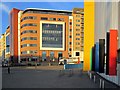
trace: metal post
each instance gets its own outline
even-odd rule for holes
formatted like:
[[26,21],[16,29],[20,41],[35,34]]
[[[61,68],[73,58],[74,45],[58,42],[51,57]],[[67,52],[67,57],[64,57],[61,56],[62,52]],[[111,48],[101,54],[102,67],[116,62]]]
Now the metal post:
[[10,74],[10,68],[9,59],[8,62],[8,74]]
[[102,88],[104,89],[105,88],[105,84],[103,79],[102,84]]
[[102,85],[102,80],[100,78],[100,86],[99,86],[101,89]]
[[92,79],[92,73],[90,73],[90,79]]
[[96,82],[96,78],[94,74],[94,84]]

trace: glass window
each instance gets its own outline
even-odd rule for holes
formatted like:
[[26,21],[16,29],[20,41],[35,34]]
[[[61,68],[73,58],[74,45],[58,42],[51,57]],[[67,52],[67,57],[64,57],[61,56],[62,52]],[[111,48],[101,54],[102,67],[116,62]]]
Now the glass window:
[[80,22],[80,20],[76,20],[76,22]]
[[80,47],[76,47],[76,50],[80,50]]
[[76,38],[76,40],[80,40],[80,38]]
[[80,36],[80,34],[78,33],[76,33],[76,36]]
[[80,45],[80,43],[78,42],[76,42],[76,45]]
[[70,22],[70,25],[72,25],[72,22]]
[[50,18],[51,21],[56,21],[56,18]]
[[69,52],[70,51],[73,49],[69,48]]
[[80,53],[78,52],[76,52],[76,56],[80,56]]
[[42,61],[46,61],[46,52],[44,50],[42,53]]
[[72,57],[70,54],[69,57]]
[[[10,33],[7,37],[6,35],[6,52],[10,52]],[[4,44],[5,44],[5,43],[4,42]]]
[[46,17],[41,17],[41,20],[48,20],[48,18]]
[[72,38],[71,34],[69,37],[70,38]]
[[63,25],[61,24],[53,24],[43,23],[42,26],[42,47],[56,48],[62,48],[63,46],[63,41],[62,43],[63,39]]
[[32,50],[34,51],[30,50],[30,52],[29,50],[30,54],[36,54],[37,52],[37,50]]
[[36,16],[28,16],[23,18],[22,17],[21,22],[28,19],[32,19],[35,20],[36,18]]
[[62,52],[58,52],[58,55],[59,61],[63,56]]
[[67,15],[71,16],[72,14],[72,12],[63,12],[53,11],[55,12],[51,11],[46,11],[38,10],[40,11],[33,10],[35,11],[28,10],[26,11],[24,11],[23,14],[26,13],[36,13],[40,14],[38,13],[43,14],[52,14],[56,15],[54,14],[59,15]]
[[72,43],[73,42],[69,42],[70,46]]
[[22,54],[27,54],[27,51],[23,51],[23,52],[20,53]]
[[76,24],[76,26],[80,26],[80,24]]
[[22,32],[21,31],[21,35],[27,33],[37,33],[37,30],[26,30]]
[[50,52],[50,60],[54,61],[54,52]]
[[24,24],[20,27],[22,28],[28,26],[37,26],[37,24],[31,23],[27,23],[29,24]]
[[28,40],[37,40],[37,37],[25,37],[21,39],[21,41]]
[[80,17],[80,15],[76,15],[76,17]]
[[70,32],[72,32],[72,29],[70,29]]
[[58,21],[64,21],[64,18],[58,18]]
[[81,51],[84,51],[84,48],[82,46]]
[[80,31],[80,29],[76,29],[76,31]]

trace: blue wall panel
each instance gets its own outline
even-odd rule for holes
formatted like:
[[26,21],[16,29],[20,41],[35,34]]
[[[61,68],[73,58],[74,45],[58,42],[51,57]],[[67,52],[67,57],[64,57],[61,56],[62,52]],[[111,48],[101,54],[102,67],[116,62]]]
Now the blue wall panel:
[[98,72],[99,72],[99,42],[96,42],[95,53],[95,71]]

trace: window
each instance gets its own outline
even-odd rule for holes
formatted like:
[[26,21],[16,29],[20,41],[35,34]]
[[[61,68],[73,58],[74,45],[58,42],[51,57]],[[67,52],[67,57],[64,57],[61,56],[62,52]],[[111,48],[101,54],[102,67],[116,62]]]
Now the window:
[[67,15],[71,16],[73,14],[70,12],[60,12],[48,11],[44,10],[46,11],[36,10],[38,11],[34,10],[26,10],[28,11],[24,11],[23,14],[28,13],[33,13],[44,14],[48,14],[61,15]]
[[54,61],[54,52],[50,52],[50,60]]
[[21,39],[21,41],[28,40],[37,40],[37,37],[25,37]]
[[76,50],[80,50],[80,47],[76,47]]
[[21,45],[21,48],[26,47],[37,47],[37,44],[25,44]]
[[80,15],[76,15],[76,17],[80,17]]
[[84,28],[84,24],[80,24],[82,25],[80,26]]
[[72,32],[72,29],[70,29],[70,32]]
[[70,38],[72,38],[71,34],[69,37]]
[[76,20],[76,22],[80,22],[80,20]]
[[70,22],[70,25],[72,25],[72,22]]
[[44,50],[42,53],[42,61],[46,61],[46,52]]
[[76,52],[76,56],[79,56],[80,55],[79,52]]
[[71,57],[71,55],[68,56]]
[[80,24],[76,24],[76,26],[80,26]]
[[34,51],[30,50],[30,52],[29,50],[30,54],[36,54],[37,52],[37,50],[32,50]]
[[28,19],[32,19],[35,20],[37,18],[34,16],[28,16],[23,18],[22,17],[21,22]]
[[76,40],[80,40],[80,38],[76,38]]
[[70,51],[73,49],[69,48],[69,52]]
[[56,18],[50,18],[51,21],[56,21]]
[[78,42],[76,42],[76,45],[80,45],[80,43]]
[[21,35],[27,33],[37,33],[37,30],[26,30],[22,32]]
[[84,51],[84,48],[82,46],[81,51]]
[[31,23],[27,23],[29,24],[24,24],[20,27],[22,28],[28,26],[37,26],[37,24]]
[[48,18],[46,17],[41,17],[41,20],[48,20]]
[[46,23],[42,23],[42,42],[41,40],[42,44],[42,47],[46,47],[49,48],[47,47],[52,48],[63,48],[63,24],[54,24]]
[[80,36],[80,34],[78,33],[76,33],[76,36]]
[[72,43],[73,42],[69,42],[70,46]]
[[80,31],[80,29],[76,29],[76,31]]
[[27,51],[22,51],[21,54],[27,54]]
[[27,47],[27,44],[24,44],[20,46],[22,47],[20,48]]
[[58,21],[64,21],[64,18],[58,18]]

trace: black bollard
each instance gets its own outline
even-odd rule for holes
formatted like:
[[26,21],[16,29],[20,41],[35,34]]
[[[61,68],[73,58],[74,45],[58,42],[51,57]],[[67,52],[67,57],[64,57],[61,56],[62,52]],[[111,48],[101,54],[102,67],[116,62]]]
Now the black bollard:
[[10,67],[8,67],[8,74],[10,74]]

